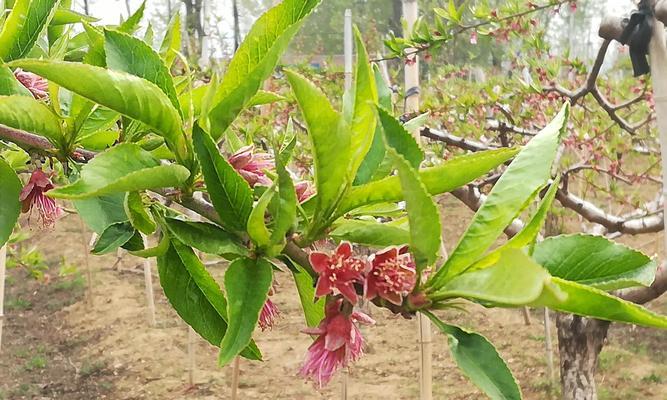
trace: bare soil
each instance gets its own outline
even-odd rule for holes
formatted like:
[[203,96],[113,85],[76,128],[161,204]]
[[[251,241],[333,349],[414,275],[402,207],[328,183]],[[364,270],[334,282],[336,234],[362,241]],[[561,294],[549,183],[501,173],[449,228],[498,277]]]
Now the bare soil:
[[[141,260],[127,255],[115,269],[116,256],[89,257],[93,275],[93,304],[86,302],[85,260],[79,223],[76,217],[67,217],[60,221],[55,231],[36,233],[26,246],[35,245],[45,254],[49,269],[47,282],[33,280],[21,269],[10,269],[6,297],[6,315],[0,359],[0,400],[29,399],[87,400],[92,399],[230,399],[231,367],[219,368],[216,364],[216,349],[195,336],[196,369],[192,372],[194,384],[189,383],[188,356],[188,329],[171,308],[161,291],[155,269],[154,276],[158,327],[149,327]],[[239,399],[340,399],[342,375],[320,392],[296,375],[311,340],[299,332],[304,325],[294,286],[286,274],[278,274],[278,292],[274,299],[282,311],[282,318],[272,331],[257,333],[256,341],[266,357],[264,362],[241,361]],[[377,325],[363,329],[368,345],[365,357],[351,368],[347,377],[349,398],[368,400],[418,399],[419,351],[417,322],[394,316],[385,310],[371,309]],[[616,324],[601,357],[598,379],[601,400],[624,399],[667,400],[667,332]],[[548,378],[541,310],[532,310],[532,325],[526,326],[519,310],[489,309],[470,304],[467,312],[449,311],[442,316],[453,323],[478,330],[494,343],[513,371],[522,388],[525,398],[539,400],[559,397]],[[484,398],[456,369],[449,356],[445,338],[434,331],[434,398],[459,400]],[[63,259],[78,267],[79,273],[59,278],[58,271]],[[445,219],[464,222],[466,211],[445,208]],[[446,224],[447,238],[456,238],[464,226]],[[657,311],[667,313],[667,302],[664,298],[649,306]],[[224,273],[224,266],[212,266],[212,273],[218,278]]]

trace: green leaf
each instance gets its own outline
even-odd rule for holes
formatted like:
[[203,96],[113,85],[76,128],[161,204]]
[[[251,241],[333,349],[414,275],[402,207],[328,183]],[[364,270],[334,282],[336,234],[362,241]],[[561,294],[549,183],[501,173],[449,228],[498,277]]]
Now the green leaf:
[[350,171],[353,179],[372,145],[377,121],[376,118],[375,106],[378,101],[378,96],[374,78],[369,59],[361,34],[356,26],[354,28],[354,36],[357,53],[357,58],[355,71],[354,104],[354,108],[352,113],[351,130],[352,165]]
[[30,97],[33,97],[30,91],[24,86],[15,78],[14,74],[11,69],[5,66],[0,66],[0,96],[5,96],[18,95]]
[[168,97],[154,84],[138,77],[122,72],[107,70],[103,68],[84,64],[58,61],[30,60],[14,61],[11,66],[19,67],[39,75],[63,87],[88,99],[136,120],[140,121],[153,128],[163,136],[171,149],[181,161],[187,160],[188,152],[179,112],[172,105]]
[[[517,149],[505,148],[469,154],[455,158],[437,166],[419,170],[419,177],[431,195],[435,195],[451,191],[476,179],[492,170],[514,156],[518,151]],[[353,187],[344,198],[336,214],[341,215],[362,206],[372,204],[403,201],[403,195],[398,176],[392,176],[360,186]]]
[[139,252],[145,250],[145,246],[144,239],[142,235],[139,231],[135,230],[134,229],[134,233],[130,239],[120,247],[131,252]]
[[43,29],[47,25],[53,10],[59,0],[17,0],[5,22],[2,31],[0,31],[0,59],[8,62],[28,55]]
[[30,97],[16,95],[11,96],[0,96],[0,125],[25,131],[45,137],[55,145],[60,145],[63,139],[63,135],[59,119],[51,111],[45,104]]
[[435,263],[441,244],[441,230],[440,215],[436,205],[421,181],[417,172],[410,165],[389,143],[387,151],[394,160],[397,167],[406,205],[410,228],[410,251],[414,254],[416,263],[419,271]]
[[[304,117],[312,144],[314,153],[315,182],[318,194],[316,202],[316,207],[313,220],[320,224],[326,224],[349,185],[350,181],[348,170],[350,166],[351,148],[350,131],[344,127],[344,122],[339,113],[334,110],[324,93],[317,88],[314,84],[298,74],[290,71],[286,71],[288,80],[295,94],[298,103]],[[321,227],[315,226],[315,230]]]
[[158,257],[164,255],[168,250],[170,246],[170,241],[169,236],[163,234],[159,242],[156,246],[135,251],[129,251],[134,256],[144,258],[149,258]]
[[212,224],[203,222],[184,221],[179,219],[171,218],[166,218],[165,221],[170,232],[182,243],[206,253],[220,255],[228,257],[233,256],[245,256],[248,252],[246,247],[239,243],[235,236]]
[[[373,141],[360,166],[357,171],[356,176],[354,181],[354,185],[361,185],[371,181],[385,158],[386,153],[381,124],[376,123],[375,130],[373,137]],[[386,110],[392,109],[392,93],[381,73],[377,64],[373,64],[373,69],[375,84],[378,95],[378,104]]]
[[252,209],[253,199],[252,190],[248,184],[219,152],[212,138],[196,124],[193,129],[193,139],[195,148],[210,197],[213,204],[221,219],[224,226],[237,231],[245,231],[250,213]]
[[108,68],[128,73],[137,76],[155,84],[168,96],[174,108],[180,111],[180,106],[171,74],[158,53],[153,50],[150,46],[139,39],[128,34],[111,30],[105,30],[105,45],[106,61]]
[[293,275],[304,314],[305,320],[308,327],[316,327],[324,318],[324,313],[326,301],[325,297],[315,298],[315,283],[312,276],[300,265],[287,258],[283,259],[290,268]]
[[222,83],[218,89],[213,102],[214,106],[209,114],[211,131],[216,133],[216,139],[223,133],[261,86],[262,82],[272,73],[282,54],[286,49],[290,40],[299,29],[305,19],[320,2],[320,0],[285,0],[262,15],[253,26],[236,52],[228,67]]
[[394,148],[409,164],[413,169],[418,169],[424,158],[424,154],[412,135],[404,128],[402,124],[387,111],[379,107],[377,109],[379,120],[383,127],[384,136],[387,146]]
[[577,234],[551,237],[537,244],[533,254],[535,261],[547,269],[553,276],[591,286],[604,290],[615,290],[639,285],[650,286],[654,279],[657,267],[657,263],[647,256],[640,252],[609,240],[601,236]]
[[124,193],[116,193],[116,194],[90,198],[86,199],[72,201],[77,212],[87,226],[99,235],[103,233],[106,228],[115,223],[129,221],[124,209]]
[[144,1],[140,6],[133,14],[129,16],[127,20],[122,23],[119,27],[119,31],[131,34],[138,30],[141,21],[144,15],[145,7],[146,2]]
[[128,242],[135,234],[135,230],[129,222],[120,222],[108,226],[98,238],[91,252],[96,255],[103,255],[114,251]]
[[472,221],[445,264],[428,282],[428,286],[437,286],[463,272],[482,256],[485,251],[493,244],[503,231],[537,193],[538,189],[546,184],[551,175],[551,168],[564,132],[569,111],[569,104],[567,102],[555,119],[537,135],[525,146],[506,170],[495,185],[484,203],[476,213]]
[[250,107],[264,105],[287,100],[287,98],[276,93],[262,90],[259,90],[247,103],[246,107]]
[[159,161],[135,144],[126,143],[118,145],[98,155],[82,168],[80,179],[72,184],[48,191],[48,195],[55,198],[78,199],[90,198],[112,193],[153,189],[178,186],[188,178],[189,172],[185,167],[178,165],[160,165]]
[[50,22],[50,25],[54,26],[70,24],[80,23],[84,21],[89,22],[97,22],[99,19],[83,14],[79,13],[67,8],[59,7],[55,12],[53,17]]
[[22,188],[21,182],[12,168],[0,157],[0,248],[4,245],[9,238],[21,212],[21,204],[19,200],[19,196]]
[[495,264],[487,268],[470,272],[466,272],[457,276],[448,282],[434,294],[433,298],[438,300],[461,297],[469,299],[483,301],[505,306],[516,306],[530,304],[538,299],[542,294],[546,285],[550,284],[551,278],[547,271],[520,250],[510,248],[503,252]]
[[270,240],[271,244],[276,246],[275,252],[279,252],[284,247],[285,241],[285,237],[295,223],[297,218],[297,197],[292,179],[284,164],[283,158],[290,153],[280,153],[276,160],[276,171],[278,175],[278,195],[273,197],[273,203],[271,209],[272,217],[274,222]]
[[181,47],[181,26],[180,13],[176,12],[172,17],[166,29],[164,37],[160,46],[160,56],[164,59],[167,66],[171,67]]
[[261,310],[265,304],[272,282],[272,266],[268,261],[261,259],[238,258],[232,262],[225,274],[225,287],[229,301],[228,305],[229,311],[229,326],[220,346],[219,365],[223,366],[227,364],[243,349],[251,342],[253,332],[257,324]]
[[152,234],[156,229],[156,224],[149,212],[145,208],[141,194],[138,192],[134,191],[132,192],[128,192],[125,197],[124,204],[125,211],[133,227],[142,233],[148,235]]
[[469,270],[481,269],[493,264],[499,259],[502,252],[509,248],[520,249],[534,243],[539,234],[543,224],[548,214],[559,187],[559,183],[560,179],[556,179],[551,185],[544,197],[535,213],[521,231],[502,245],[495,249],[473,265]]
[[[165,254],[157,258],[158,268],[161,285],[167,298],[181,318],[206,340],[218,348],[227,330],[227,302],[218,284],[211,276],[192,250],[192,249],[174,240]],[[261,360],[261,354],[252,342],[241,355],[249,359]]]
[[253,209],[249,216],[247,226],[247,234],[260,249],[266,249],[270,242],[270,236],[271,234],[268,229],[265,222],[265,217],[269,203],[275,193],[275,186],[273,186],[264,192]]
[[424,313],[442,333],[448,335],[451,353],[460,370],[480,389],[492,400],[518,400],[522,398],[520,389],[508,366],[491,343],[483,336],[477,333],[465,330],[459,327],[443,323],[432,313],[425,311]]
[[353,220],[347,220],[337,226],[330,234],[331,237],[339,241],[346,241],[372,247],[386,247],[396,245],[408,244],[410,240],[410,232],[403,228],[373,221]]
[[555,310],[610,321],[616,321],[657,328],[667,329],[667,317],[656,314],[643,307],[616,297],[598,289],[578,283],[552,277],[552,285],[566,295],[562,297],[555,296],[552,291],[545,291],[541,297],[532,302],[530,306],[542,306],[551,308]]

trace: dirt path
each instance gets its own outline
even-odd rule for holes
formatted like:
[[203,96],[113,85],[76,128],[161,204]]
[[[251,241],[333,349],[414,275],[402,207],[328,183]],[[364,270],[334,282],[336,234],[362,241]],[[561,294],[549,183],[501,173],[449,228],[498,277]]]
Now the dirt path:
[[[187,329],[172,310],[162,294],[156,277],[157,328],[150,328],[147,323],[142,274],[136,268],[141,261],[126,255],[119,270],[111,270],[115,257],[90,258],[94,265],[94,303],[92,307],[84,302],[85,280],[80,276],[57,277],[62,260],[83,268],[78,222],[72,216],[60,222],[57,230],[31,239],[45,254],[51,278],[47,285],[28,278],[23,270],[11,270],[7,296],[7,321],[0,360],[0,399],[56,399],[60,400],[109,399],[228,399],[231,368],[217,368],[215,348],[196,337],[196,357],[195,386],[188,385],[187,354]],[[326,390],[318,391],[295,375],[311,339],[298,332],[304,325],[290,278],[279,274],[276,301],[284,314],[274,331],[257,333],[257,342],[266,357],[263,363],[241,362],[240,399],[339,399],[340,382],[336,379]],[[379,323],[363,330],[369,345],[366,356],[349,371],[349,398],[368,400],[418,399],[418,339],[416,322],[398,318],[375,308],[372,315]],[[665,400],[667,391],[667,354],[652,349],[663,346],[667,335],[663,332],[625,327],[612,330],[609,346],[604,350],[599,376],[601,399],[626,399]],[[471,305],[468,313],[455,311],[445,314],[449,321],[479,330],[493,341],[514,372],[527,399],[548,399],[548,386],[544,357],[544,334],[537,310],[533,316],[534,324],[526,328],[518,311],[489,309]],[[446,340],[440,335],[434,335],[434,390],[436,399],[478,399],[483,398],[455,368],[447,353]],[[219,278],[225,270],[212,266],[212,273]],[[664,301],[655,306],[667,313]]]

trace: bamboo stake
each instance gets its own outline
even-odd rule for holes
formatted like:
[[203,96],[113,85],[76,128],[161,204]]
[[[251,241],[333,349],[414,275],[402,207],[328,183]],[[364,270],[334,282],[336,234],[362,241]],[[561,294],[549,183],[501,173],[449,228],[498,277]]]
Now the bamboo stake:
[[92,272],[90,264],[90,250],[94,244],[97,238],[97,234],[93,232],[89,241],[87,243],[85,235],[86,230],[83,221],[79,219],[81,238],[82,245],[84,252],[84,264],[87,283],[86,298],[86,304],[91,309],[94,303],[93,292],[93,281]]
[[550,385],[554,385],[555,381],[555,372],[553,355],[552,332],[551,322],[549,310],[548,308],[544,308],[544,320],[545,342],[545,347],[547,359],[547,365],[549,381]]
[[345,91],[349,90],[352,86],[353,68],[353,50],[352,13],[351,9],[346,9],[344,13],[344,63],[345,85]]
[[189,363],[188,372],[188,382],[190,386],[194,386],[195,378],[196,361],[195,352],[195,338],[196,334],[192,327],[188,327],[188,365]]
[[238,388],[239,384],[240,366],[240,357],[237,356],[234,361],[233,365],[232,384],[231,400],[238,400]]
[[530,312],[528,307],[523,307],[522,310],[522,315],[524,320],[524,324],[527,326],[531,325],[531,321]]
[[[429,319],[418,313],[420,356],[420,400],[432,400],[433,395],[432,382],[432,338],[431,325]],[[414,88],[419,88],[419,58],[415,55],[412,63],[405,65],[405,75],[404,80],[406,93]],[[404,34],[405,36],[409,35],[418,17],[418,5],[416,0],[403,0],[403,14],[407,24]],[[405,99],[405,113],[411,113],[419,111],[419,98],[418,91]],[[415,138],[419,143],[420,137],[418,132],[415,132]],[[446,258],[446,252],[442,246],[443,254]]]
[[[143,261],[143,267],[145,282],[145,294],[147,302],[148,308],[148,322],[151,327],[155,327],[157,323],[156,322],[156,314],[155,307],[153,286],[152,275],[152,271],[150,259],[146,258]],[[141,235],[145,246],[148,247],[148,241],[145,235]]]
[[[655,18],[653,24],[653,35],[649,45],[649,49],[651,73],[651,77],[653,85],[653,92],[655,103],[655,111],[661,146],[662,166],[662,172],[663,182],[667,182],[667,73],[667,49],[664,24]],[[667,184],[663,184],[663,198],[664,208],[663,213],[664,221],[667,223],[667,195]],[[667,252],[667,231],[662,234],[665,242],[665,249]]]
[[[414,62],[406,63],[405,68],[405,92],[407,92],[414,88],[419,88],[419,59],[417,55],[414,55]],[[417,0],[403,0],[403,15],[407,23],[407,28],[403,35],[407,37],[410,34],[415,23],[418,17],[418,5]],[[419,103],[420,99],[418,93],[415,93],[405,99],[405,113],[411,113],[419,111]],[[416,137],[419,138],[419,133],[416,131]],[[410,52],[410,48],[406,51]]]
[[0,249],[0,354],[2,349],[2,335],[4,319],[4,296],[5,282],[6,262],[7,246],[5,243]]
[[345,368],[342,374],[341,385],[341,399],[343,400],[347,400],[348,398],[348,387],[349,373],[349,369]]

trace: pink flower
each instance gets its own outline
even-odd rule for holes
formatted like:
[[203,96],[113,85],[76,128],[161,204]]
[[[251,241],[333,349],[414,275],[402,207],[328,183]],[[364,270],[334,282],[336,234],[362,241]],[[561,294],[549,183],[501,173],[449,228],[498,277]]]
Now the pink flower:
[[416,269],[414,261],[411,255],[407,250],[407,246],[399,247],[394,246],[376,253],[370,258],[371,268],[368,274],[365,286],[365,294],[367,298],[371,300],[378,296],[392,303],[400,306],[404,297],[410,293],[416,284]]
[[266,153],[253,153],[253,145],[241,148],[228,159],[230,163],[243,178],[253,187],[257,184],[264,186],[270,186],[272,182],[265,174],[263,170],[275,168],[273,157]]
[[262,331],[269,330],[273,327],[276,321],[280,314],[278,307],[272,301],[268,297],[261,311],[259,319],[259,325]]
[[63,215],[63,211],[56,203],[54,199],[48,197],[43,194],[54,188],[54,187],[48,176],[40,169],[35,169],[32,174],[27,185],[21,191],[19,198],[22,204],[22,212],[32,214],[33,208],[37,208],[43,228],[53,227],[55,221]]
[[316,193],[313,186],[309,181],[303,181],[296,184],[295,187],[296,192],[299,203],[303,203],[315,195]]
[[20,69],[16,69],[14,73],[15,76],[18,81],[29,90],[36,99],[46,99],[49,97],[48,90],[48,82],[43,78],[30,72],[26,72]]
[[347,300],[353,304],[357,303],[357,294],[353,283],[363,283],[364,278],[363,276],[367,268],[367,261],[352,256],[352,245],[347,242],[342,242],[337,248],[334,253],[330,255],[320,252],[310,252],[309,259],[313,268],[319,275],[316,288],[315,296],[320,297],[333,293],[334,289],[338,290]]
[[350,363],[358,360],[363,354],[363,337],[355,322],[372,325],[376,322],[368,316],[360,312],[354,312],[347,316],[341,312],[342,298],[327,304],[325,312],[325,317],[317,328],[310,328],[302,331],[311,335],[318,335],[317,339],[312,343],[308,350],[304,364],[300,371],[300,375],[308,379],[312,379],[319,388],[325,387],[340,367],[347,367]]

